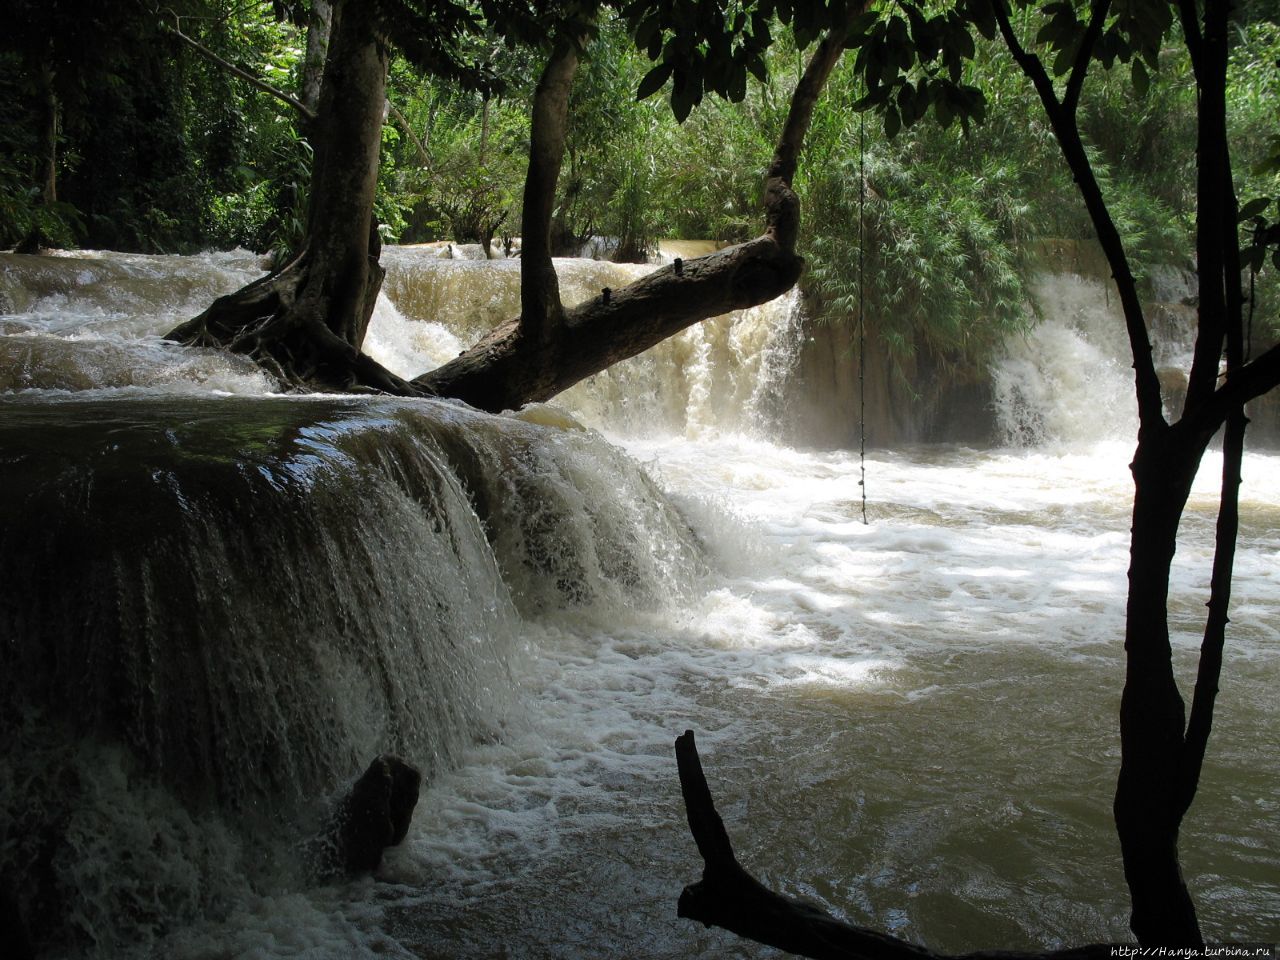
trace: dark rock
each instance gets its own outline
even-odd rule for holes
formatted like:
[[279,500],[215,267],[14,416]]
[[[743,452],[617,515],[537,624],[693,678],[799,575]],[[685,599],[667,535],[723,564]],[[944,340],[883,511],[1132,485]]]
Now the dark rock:
[[0,884],[0,955],[11,960],[31,960],[35,955],[34,947],[26,924],[23,918],[21,907],[17,895],[9,883],[5,881]]
[[379,865],[386,847],[400,844],[406,836],[421,784],[421,774],[417,769],[398,757],[383,755],[378,757],[355,783],[336,811],[333,834],[337,864],[348,873],[373,871]]

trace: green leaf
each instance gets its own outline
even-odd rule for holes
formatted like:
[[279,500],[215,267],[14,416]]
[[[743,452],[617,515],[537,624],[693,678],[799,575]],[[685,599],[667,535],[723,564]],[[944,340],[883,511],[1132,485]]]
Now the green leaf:
[[673,67],[672,62],[663,62],[648,71],[639,84],[636,95],[636,101],[642,101],[660,89],[671,75]]
[[1136,58],[1132,61],[1130,71],[1132,84],[1136,95],[1140,98],[1145,98],[1149,90],[1150,84],[1150,79],[1148,71],[1140,59]]
[[946,88],[940,84],[933,87],[933,98],[935,115],[939,123],[944,129],[949,128],[954,121],[955,117],[954,111],[948,97]]
[[1071,70],[1081,38],[1077,38],[1060,49],[1054,61],[1052,69],[1054,76],[1061,77]]
[[681,124],[686,120],[690,113],[692,108],[692,99],[686,94],[678,96],[674,91],[670,101],[673,114],[677,122]]
[[997,24],[991,0],[970,0],[969,7],[969,18],[984,38],[990,41],[995,39],[997,31]]
[[731,102],[738,103],[746,97],[747,77],[745,64],[736,62],[730,65],[727,89],[727,97]]
[[635,40],[637,47],[641,48],[648,47],[659,27],[659,18],[656,14],[652,14],[641,21],[635,31]]
[[1239,210],[1237,222],[1242,222],[1260,214],[1271,204],[1271,197],[1258,197],[1248,202]]
[[884,118],[885,135],[887,139],[892,140],[897,134],[901,128],[901,118],[896,108],[891,105],[886,108]]

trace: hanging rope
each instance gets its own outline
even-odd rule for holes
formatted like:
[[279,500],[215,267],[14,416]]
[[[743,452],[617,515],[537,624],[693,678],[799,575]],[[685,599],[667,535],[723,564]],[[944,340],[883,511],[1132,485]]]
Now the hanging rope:
[[867,526],[866,454],[865,343],[864,260],[866,181],[865,172],[865,113],[859,113],[859,185],[858,266],[858,340],[859,362],[858,376],[859,386],[860,474],[861,507],[862,523]]

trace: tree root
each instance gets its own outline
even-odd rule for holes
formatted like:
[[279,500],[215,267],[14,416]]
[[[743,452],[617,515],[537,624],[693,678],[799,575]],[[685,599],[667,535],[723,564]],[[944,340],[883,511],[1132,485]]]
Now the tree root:
[[[165,338],[190,346],[223,348],[252,359],[285,389],[296,391],[374,392],[402,396],[425,396],[427,392],[386,369],[334,332],[323,319],[328,303],[305,293],[311,268],[305,252],[280,270],[259,279],[232,294],[218,298],[203,313],[170,331]],[[365,296],[370,311],[382,275],[370,279]]]

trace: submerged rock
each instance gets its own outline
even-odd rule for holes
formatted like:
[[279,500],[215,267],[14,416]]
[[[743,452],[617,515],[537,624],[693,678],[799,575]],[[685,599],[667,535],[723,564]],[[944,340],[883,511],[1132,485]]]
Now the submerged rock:
[[399,845],[405,838],[419,794],[422,773],[405,761],[392,755],[381,755],[372,762],[337,808],[332,827],[334,866],[350,874],[371,871],[377,868],[387,847]]

